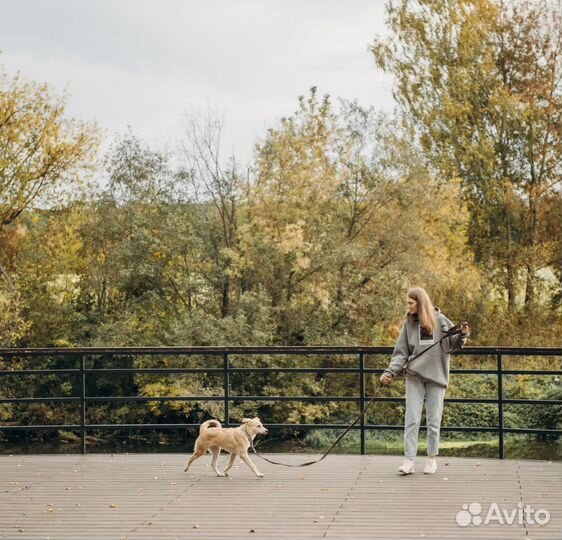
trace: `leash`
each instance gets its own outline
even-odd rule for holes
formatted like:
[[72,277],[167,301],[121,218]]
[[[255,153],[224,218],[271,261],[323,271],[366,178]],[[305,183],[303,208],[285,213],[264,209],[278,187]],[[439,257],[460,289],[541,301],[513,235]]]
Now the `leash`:
[[251,448],[255,455],[272,464],[277,465],[294,468],[306,467],[317,463],[323,460],[328,456],[344,437],[357,423],[365,414],[369,407],[375,400],[377,396],[373,396],[355,420],[345,429],[331,446],[323,453],[319,459],[299,464],[288,464],[271,460],[258,453],[250,436],[245,432]]
[[463,322],[453,326],[447,330],[443,330],[443,336],[439,340],[417,354],[408,358],[403,367],[401,373],[405,372],[406,369],[410,363],[418,358],[434,347],[440,345],[443,352],[451,353],[452,349],[448,351],[444,351],[442,344],[443,340],[458,334],[461,333],[462,325],[467,323]]
[[[272,464],[293,468],[307,467],[320,462],[328,456],[344,437],[364,416],[368,409],[378,396],[374,395],[365,406],[357,418],[346,428],[329,448],[316,460],[298,464],[288,464],[271,460],[258,453],[249,434],[244,430],[254,454],[264,460]],[[435,346],[442,343],[441,342],[445,339],[460,333],[461,329],[463,323],[460,323],[443,332],[445,334],[436,342],[422,351],[407,360],[402,371],[404,372],[408,364],[415,360]]]

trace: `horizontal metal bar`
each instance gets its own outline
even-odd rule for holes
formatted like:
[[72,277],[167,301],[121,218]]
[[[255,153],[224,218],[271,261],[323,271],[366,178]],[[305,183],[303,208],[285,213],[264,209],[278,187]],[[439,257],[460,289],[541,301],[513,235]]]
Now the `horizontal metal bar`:
[[0,403],[8,404],[13,403],[13,404],[22,403],[39,403],[62,402],[80,402],[81,398],[79,396],[75,397],[52,397],[30,398],[15,398],[11,399],[5,398],[0,399]]
[[38,375],[47,374],[51,375],[70,374],[77,374],[81,373],[79,369],[47,369],[25,370],[0,370],[0,376],[23,375]]
[[[224,373],[224,368],[204,368],[90,368],[83,370],[89,374],[108,374],[115,373],[138,374],[167,374],[190,373],[213,373],[220,374]],[[230,367],[229,372],[268,373],[331,373],[359,373],[359,369],[354,367],[346,368],[327,368],[323,367],[313,368],[280,368],[256,367],[242,368]],[[1,370],[0,375],[14,376],[31,375],[49,375],[80,374],[80,369],[43,369],[39,370]],[[562,375],[562,370],[502,370],[502,374],[511,375]],[[497,375],[498,370],[464,369],[450,369],[451,374],[482,374]],[[365,368],[364,373],[384,373],[384,368]]]
[[525,404],[534,405],[538,404],[545,405],[562,405],[562,400],[552,400],[530,399],[511,399],[505,398],[502,400],[504,404]]
[[[455,369],[451,368],[449,373],[466,374],[486,374],[497,375],[498,371],[497,369]],[[363,371],[366,373],[383,373],[386,368],[367,368]],[[356,368],[355,371],[359,371]]]
[[222,374],[225,370],[222,368],[96,368],[89,368],[84,370],[85,373],[90,374],[98,374],[119,373],[132,374],[130,373],[141,374],[167,374],[190,373],[218,373]]
[[[101,368],[97,369],[86,369],[85,373],[179,373],[224,373],[224,368]],[[243,368],[229,367],[229,372],[258,372],[301,373],[338,372],[358,373],[358,368],[326,368],[322,367],[316,368],[279,368],[257,367]]]
[[562,375],[562,370],[505,370],[505,369],[501,371],[503,375],[521,375],[525,374],[532,375]]
[[[0,348],[0,356],[42,356],[103,355],[196,355],[251,354],[297,354],[301,355],[334,354],[347,354],[352,355],[360,353],[369,354],[390,354],[393,350],[394,346],[360,346],[352,347],[330,346],[306,346],[251,347],[234,346],[230,347],[87,347],[65,348]],[[484,347],[466,347],[457,354],[462,355],[495,355],[562,356],[562,347],[510,347],[486,346]]]
[[0,356],[58,356],[81,355],[93,356],[108,355],[149,355],[153,356],[160,355],[213,355],[236,354],[243,355],[268,354],[266,355],[283,354],[315,355],[320,354],[346,354],[353,355],[359,352],[367,352],[373,354],[387,354],[393,351],[393,346],[367,347],[342,347],[318,346],[304,347],[290,346],[268,347],[241,347],[114,347],[110,348],[102,347],[62,348],[4,348],[0,349]]
[[[125,402],[129,401],[140,402],[171,402],[194,401],[224,401],[224,396],[94,396],[87,396],[85,402]],[[362,398],[350,396],[242,396],[230,395],[227,401],[278,401],[283,402],[298,401],[305,402],[309,401],[318,402],[360,402]],[[1,398],[0,402],[5,404],[30,403],[71,402],[78,402],[82,399],[78,396],[72,397],[51,397],[29,398]],[[555,405],[562,405],[562,400],[520,399],[512,399],[504,398],[502,402],[506,404]],[[485,404],[497,404],[500,400],[492,398],[445,398],[444,401],[450,403]],[[405,397],[384,397],[376,396],[374,402],[405,402]],[[372,400],[373,396],[365,395],[365,399]]]
[[188,396],[180,397],[176,396],[170,397],[127,396],[111,397],[113,396],[88,396],[83,399],[87,402],[125,402],[129,401],[140,402],[163,402],[170,401],[168,402],[185,401],[224,401],[224,396]]
[[[361,398],[350,396],[243,396],[229,395],[229,401],[328,401],[359,402]],[[485,404],[489,403],[493,404],[499,401],[494,398],[483,398],[479,399],[471,398],[446,398],[444,402],[469,403],[481,403]],[[405,397],[375,397],[366,395],[364,399],[368,400],[372,399],[376,402],[405,402]]]
[[28,426],[14,425],[0,425],[0,431],[30,431],[61,430],[80,430],[82,426],[73,424],[74,425],[32,425]]
[[290,373],[321,373],[325,372],[344,373],[359,373],[360,369],[355,367],[347,368],[330,367],[306,368],[270,368],[266,367],[254,368],[255,367],[245,368],[229,367],[229,372],[267,372]]
[[[201,424],[88,424],[84,427],[89,431],[94,430],[153,430],[198,429]],[[81,429],[81,425],[43,425],[21,426],[0,426],[0,431],[38,431],[55,430],[72,431]],[[265,424],[270,429],[347,429],[348,424]],[[499,433],[499,428],[495,426],[484,427],[468,426],[442,426],[440,431],[455,432],[478,432]],[[503,432],[517,434],[531,434],[562,435],[562,430],[515,428],[504,428]],[[375,430],[390,430],[403,431],[404,426],[398,425],[384,425],[366,424],[364,429]],[[356,424],[352,429],[357,430],[362,428]],[[427,427],[422,425],[419,430],[426,431]],[[232,426],[239,425],[232,422]]]
[[121,429],[126,430],[133,430],[137,429],[141,430],[145,429],[150,430],[167,429],[190,429],[199,428],[201,424],[88,424],[84,427],[88,430],[97,430],[101,429],[108,430],[117,430]]

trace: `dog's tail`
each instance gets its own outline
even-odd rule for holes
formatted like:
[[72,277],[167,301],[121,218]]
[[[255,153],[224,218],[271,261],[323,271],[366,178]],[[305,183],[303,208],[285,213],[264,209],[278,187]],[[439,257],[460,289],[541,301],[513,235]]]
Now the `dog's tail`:
[[214,419],[212,420],[208,420],[201,424],[200,429],[200,433],[204,431],[208,428],[211,427],[220,428],[222,427],[219,421]]

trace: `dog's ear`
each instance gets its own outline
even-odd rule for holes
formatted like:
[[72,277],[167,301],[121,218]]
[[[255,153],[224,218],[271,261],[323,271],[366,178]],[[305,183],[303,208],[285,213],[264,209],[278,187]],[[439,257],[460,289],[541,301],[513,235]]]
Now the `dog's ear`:
[[253,419],[247,418],[245,418],[242,420],[242,424],[244,424],[249,422]]

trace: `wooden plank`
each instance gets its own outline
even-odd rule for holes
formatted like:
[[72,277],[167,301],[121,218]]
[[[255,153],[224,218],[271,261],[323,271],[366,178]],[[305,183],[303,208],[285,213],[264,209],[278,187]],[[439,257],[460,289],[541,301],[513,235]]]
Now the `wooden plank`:
[[[258,480],[243,463],[234,467],[229,478],[217,478],[209,467],[210,456],[200,459],[187,474],[182,471],[188,456],[153,454],[138,455],[38,456],[0,456],[0,538],[43,539],[86,539],[203,538],[207,540],[238,538],[378,538],[405,539],[442,538],[539,539],[559,539],[562,526],[562,470],[559,462],[462,458],[439,458],[439,469],[435,475],[422,475],[423,459],[418,459],[416,475],[400,477],[395,470],[402,460],[396,456],[333,455],[317,465],[303,469],[278,467],[252,458],[266,476]],[[551,515],[551,521],[543,527],[520,523],[459,526],[455,518],[464,505],[480,503],[483,514],[493,502],[510,511],[520,503],[547,509]],[[273,455],[274,460],[298,464],[309,457],[301,455]]]

